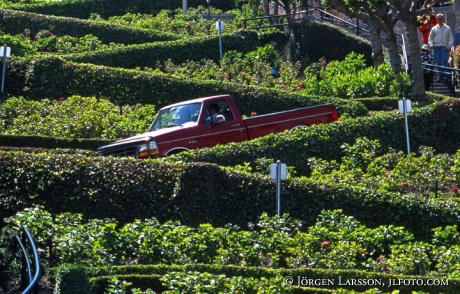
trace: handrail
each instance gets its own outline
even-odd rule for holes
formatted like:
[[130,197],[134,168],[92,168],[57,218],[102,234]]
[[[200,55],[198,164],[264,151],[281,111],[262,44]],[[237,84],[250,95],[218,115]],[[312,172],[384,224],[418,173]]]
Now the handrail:
[[[309,16],[309,7],[316,11],[320,12],[320,17],[322,20],[331,21],[324,17],[326,14],[330,20],[331,19],[338,23],[347,25],[351,27],[356,28],[356,35],[360,36],[360,31],[370,35],[370,31],[359,27],[360,20],[357,17],[357,25],[344,20],[324,10],[319,6],[313,6],[308,4],[306,10],[290,14],[294,16],[298,15],[302,15]],[[249,18],[245,18],[241,19],[242,24],[243,22],[244,29],[247,29],[247,22],[251,20],[276,19],[285,17],[289,16],[286,14],[281,15],[272,15],[257,17]],[[288,25],[287,23],[277,24],[272,24],[264,26],[259,26],[249,27],[249,29],[255,29],[271,27],[276,27]],[[396,36],[403,38],[402,34],[395,33]],[[397,46],[402,47],[402,44],[397,43]],[[385,41],[384,37],[380,36],[381,39]]]
[[[26,248],[20,238],[17,235],[16,238],[20,246],[23,253],[22,259],[26,264],[29,277],[29,284],[26,288],[22,293],[23,294],[29,293],[34,287],[38,281],[38,279],[40,272],[39,256],[37,251],[36,246],[29,232],[25,226],[23,230],[28,239],[32,252],[34,259],[35,270],[34,272],[34,276],[32,279],[32,273],[30,260],[29,260]],[[21,275],[21,283],[25,277]]]
[[[337,22],[342,24],[346,24],[348,26],[356,28],[356,35],[360,36],[360,31],[370,34],[370,31],[367,30],[359,27],[359,18],[357,18],[357,25],[354,25],[354,24],[344,20],[326,11],[317,6],[307,5],[307,16],[308,14],[308,8],[313,8],[313,11],[319,11],[321,15],[320,18],[324,20],[329,21],[322,16],[325,14],[330,18]],[[403,38],[402,34],[396,33],[395,34],[395,35],[401,38]],[[402,44],[397,43],[398,47],[402,47]],[[381,36],[379,37],[383,40],[385,40],[386,39]]]
[[[289,16],[286,14],[282,14],[284,15],[273,15],[257,17],[249,18],[242,18],[241,21],[243,23],[244,29],[247,29],[247,27],[246,26],[248,21],[253,20],[275,19],[277,20],[280,18],[281,18]],[[270,27],[275,27],[288,25],[288,23],[283,23],[281,24],[273,24],[265,26],[259,26],[249,27],[248,29],[256,29]],[[302,12],[297,12],[289,15],[295,15],[293,16],[305,14],[303,13],[305,12],[300,11]]]

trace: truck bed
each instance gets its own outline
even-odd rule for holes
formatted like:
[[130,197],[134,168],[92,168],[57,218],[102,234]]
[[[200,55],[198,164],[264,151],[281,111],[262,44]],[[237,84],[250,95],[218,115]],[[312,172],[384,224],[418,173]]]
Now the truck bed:
[[243,120],[246,126],[249,139],[251,139],[267,135],[273,133],[282,132],[297,127],[306,127],[314,124],[329,123],[337,120],[338,118],[337,112],[332,104],[325,104],[316,106],[308,107],[262,115],[254,117],[246,118]]

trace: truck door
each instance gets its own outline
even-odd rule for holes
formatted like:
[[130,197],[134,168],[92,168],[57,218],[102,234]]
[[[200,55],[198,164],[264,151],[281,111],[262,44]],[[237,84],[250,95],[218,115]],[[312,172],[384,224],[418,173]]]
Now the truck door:
[[220,144],[226,144],[230,142],[238,142],[248,140],[244,123],[241,118],[235,118],[228,105],[225,99],[208,103],[205,107],[205,112],[202,117],[201,126],[202,130],[201,135],[197,138],[196,145],[197,148],[210,147]]

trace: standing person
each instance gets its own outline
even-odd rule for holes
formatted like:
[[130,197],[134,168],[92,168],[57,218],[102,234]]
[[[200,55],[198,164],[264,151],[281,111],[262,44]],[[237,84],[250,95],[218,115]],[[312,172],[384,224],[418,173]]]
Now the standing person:
[[[428,42],[431,49],[434,49],[434,58],[438,66],[447,67],[448,63],[447,63],[450,50],[453,45],[453,37],[452,32],[450,27],[444,23],[444,15],[440,13],[436,15],[436,17],[438,24],[432,28],[430,33]],[[438,67],[438,76],[437,81],[447,81],[446,70]]]
[[434,11],[432,7],[429,7],[424,15],[417,19],[419,24],[418,29],[422,34],[422,35],[421,39],[423,43],[428,44],[428,40],[431,30],[434,26],[438,24],[436,17],[434,14]]
[[[435,62],[433,56],[429,47],[426,43],[421,47],[421,51],[422,63],[433,65]],[[425,87],[425,91],[429,91],[430,89],[431,84],[433,76],[433,68],[431,67],[425,67],[423,68],[423,72]]]

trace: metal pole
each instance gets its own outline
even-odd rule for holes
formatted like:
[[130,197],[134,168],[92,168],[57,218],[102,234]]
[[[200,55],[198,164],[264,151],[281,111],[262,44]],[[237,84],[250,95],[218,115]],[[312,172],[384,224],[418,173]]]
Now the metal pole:
[[277,211],[278,217],[281,217],[280,213],[281,209],[280,199],[280,195],[281,177],[281,164],[280,160],[277,160]]
[[406,98],[403,98],[403,110],[405,121],[406,134],[407,150],[407,154],[410,154],[410,148],[409,137],[408,122],[406,106]]
[[357,28],[356,26],[357,30],[357,35],[359,36],[360,33],[358,32],[360,31],[359,24],[360,20],[358,16],[357,18]]
[[3,65],[2,80],[1,91],[3,94],[4,90],[4,82],[5,78],[6,64],[6,54],[7,48],[6,43],[3,48]]
[[210,6],[211,0],[207,0],[208,6],[208,20],[210,20]]
[[218,22],[219,24],[219,43],[220,55],[220,59],[222,59],[222,34],[221,21],[220,18]]
[[278,16],[274,18],[275,25],[276,24],[278,24],[279,23],[278,12],[279,9],[278,2],[276,1],[273,2],[274,11],[273,15],[274,15]]
[[183,0],[183,15],[186,15],[187,13],[187,7],[188,5],[187,0]]

